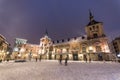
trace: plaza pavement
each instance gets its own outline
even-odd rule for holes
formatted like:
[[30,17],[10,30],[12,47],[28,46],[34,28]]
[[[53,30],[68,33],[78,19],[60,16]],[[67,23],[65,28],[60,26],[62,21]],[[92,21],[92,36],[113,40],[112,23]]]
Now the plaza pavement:
[[61,66],[57,60],[56,61],[42,60],[40,63],[39,61],[37,62],[33,61],[29,62],[20,62],[16,63],[12,61],[10,62],[4,62],[0,63],[0,80],[120,80],[120,63],[112,62],[94,62],[88,63],[77,61],[68,61],[68,66],[64,66],[64,61],[61,62],[63,63]]

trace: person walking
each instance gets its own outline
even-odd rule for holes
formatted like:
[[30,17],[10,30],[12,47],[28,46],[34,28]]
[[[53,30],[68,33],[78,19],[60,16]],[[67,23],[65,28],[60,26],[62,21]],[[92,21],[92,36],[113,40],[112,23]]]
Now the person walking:
[[84,55],[84,59],[87,64],[87,57],[88,56]]
[[37,56],[36,58],[36,63],[37,61]]
[[61,65],[62,63],[62,55],[60,55],[59,62]]
[[29,61],[31,61],[32,55],[31,51],[28,56],[29,56]]
[[39,61],[41,61],[41,56],[40,54]]
[[66,56],[65,61],[65,66],[67,66],[68,56]]

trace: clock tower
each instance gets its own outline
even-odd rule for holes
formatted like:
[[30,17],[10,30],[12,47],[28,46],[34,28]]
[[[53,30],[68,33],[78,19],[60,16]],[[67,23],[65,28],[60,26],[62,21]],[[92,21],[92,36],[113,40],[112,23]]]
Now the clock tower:
[[85,29],[88,39],[92,39],[96,38],[105,37],[105,35],[103,29],[103,23],[101,22],[97,22],[99,21],[94,20],[94,16],[92,14],[90,10],[89,11],[89,22],[85,28]]

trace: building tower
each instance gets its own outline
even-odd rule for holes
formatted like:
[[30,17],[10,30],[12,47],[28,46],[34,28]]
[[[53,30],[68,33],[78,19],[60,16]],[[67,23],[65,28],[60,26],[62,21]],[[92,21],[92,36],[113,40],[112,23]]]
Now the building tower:
[[89,22],[86,26],[85,28],[87,36],[88,41],[87,46],[88,44],[88,48],[86,49],[88,49],[88,53],[89,55],[88,56],[89,60],[110,60],[111,58],[110,50],[109,47],[109,43],[108,39],[104,33],[103,27],[103,23],[101,22],[99,22],[95,20],[93,15],[89,9]]
[[97,22],[99,21],[94,20],[94,16],[92,14],[90,10],[89,11],[89,20],[90,20],[85,29],[86,31],[86,33],[88,37],[88,39],[98,38],[102,37],[106,37],[105,36],[103,29],[103,23],[101,22]]
[[40,40],[40,47],[39,54],[43,56],[42,57],[46,59],[47,58],[48,60],[49,55],[49,51],[50,47],[52,44],[51,38],[48,37],[48,33],[46,29],[46,31],[44,37],[43,36]]

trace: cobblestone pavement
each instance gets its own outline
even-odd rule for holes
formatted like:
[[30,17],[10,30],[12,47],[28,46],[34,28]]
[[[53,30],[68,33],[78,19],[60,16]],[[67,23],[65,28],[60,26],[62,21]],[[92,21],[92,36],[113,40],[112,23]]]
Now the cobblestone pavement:
[[120,63],[110,62],[91,62],[93,63],[78,62],[68,61],[68,65],[66,66],[64,65],[64,61],[61,63],[63,63],[61,66],[58,61],[45,61],[37,62],[33,61],[31,62],[20,62],[16,63],[12,62],[6,62],[0,63],[0,80],[120,80]]

